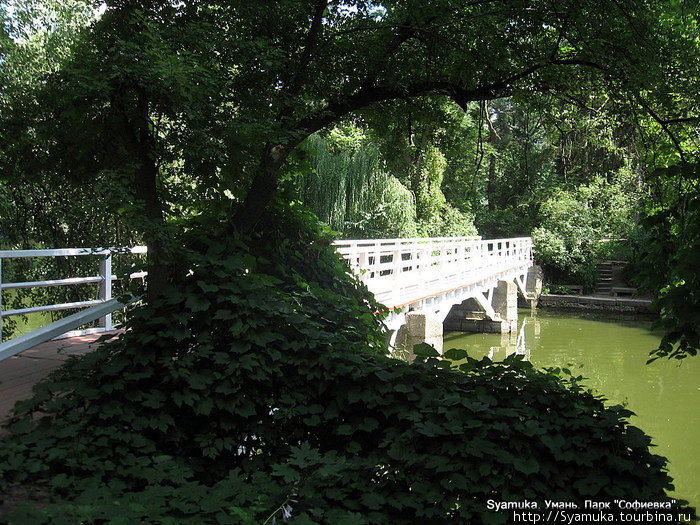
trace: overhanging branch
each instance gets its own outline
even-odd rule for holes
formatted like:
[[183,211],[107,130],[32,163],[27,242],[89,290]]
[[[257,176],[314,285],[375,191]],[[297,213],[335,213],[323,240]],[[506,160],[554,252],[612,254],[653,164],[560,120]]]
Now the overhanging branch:
[[541,64],[532,66],[512,76],[497,82],[471,89],[465,88],[454,82],[443,80],[436,80],[417,82],[403,86],[363,86],[354,93],[343,99],[330,102],[322,109],[298,121],[293,127],[294,131],[310,134],[319,130],[336,120],[352,112],[368,106],[374,103],[393,100],[401,100],[429,94],[445,95],[451,98],[464,109],[468,102],[479,100],[490,100],[509,96],[514,83],[532,74],[548,64]]
[[685,154],[678,139],[672,131],[668,127],[668,123],[659,117],[656,113],[647,103],[639,93],[635,93],[635,98],[645,111],[660,125],[662,129],[671,140],[677,152],[678,152],[682,162],[686,162]]

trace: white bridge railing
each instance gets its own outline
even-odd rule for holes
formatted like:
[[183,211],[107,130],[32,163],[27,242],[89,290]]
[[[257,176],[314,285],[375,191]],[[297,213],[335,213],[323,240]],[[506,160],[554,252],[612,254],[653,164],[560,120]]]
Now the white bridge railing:
[[[532,241],[530,237],[506,239],[484,240],[478,237],[441,237],[437,238],[349,240],[334,242],[335,248],[348,262],[353,270],[380,302],[393,310],[434,297],[446,297],[465,287],[487,282],[505,273],[526,268],[532,263]],[[0,360],[55,337],[103,331],[112,329],[111,313],[125,305],[112,298],[112,281],[118,278],[112,274],[112,257],[121,254],[145,254],[146,246],[122,249],[97,249],[85,248],[42,250],[0,250],[0,334],[3,319],[11,316],[68,309],[86,309],[78,313],[4,342],[0,338]],[[68,256],[99,256],[99,275],[40,281],[2,282],[2,260],[32,257],[63,257]],[[3,292],[14,289],[72,285],[96,282],[98,286],[96,299],[83,301],[3,310]],[[100,327],[77,332],[69,331],[98,319]],[[147,276],[144,271],[129,277],[140,278]]]
[[336,241],[334,245],[379,302],[390,308],[399,308],[432,296],[437,296],[468,285],[477,284],[499,274],[532,264],[532,241],[530,237],[484,240],[478,237],[443,237],[437,238],[350,240]]
[[[126,254],[144,254],[147,250],[145,246],[137,246],[132,248],[120,249],[102,249],[82,248],[60,249],[16,250],[0,250],[0,342],[2,329],[3,319],[7,317],[42,312],[48,312],[69,309],[78,309],[99,306],[112,300],[112,281],[118,278],[112,274],[112,260],[115,255]],[[9,282],[2,282],[2,262],[6,259],[57,257],[74,257],[76,256],[88,256],[99,257],[98,275],[39,281]],[[87,283],[97,283],[96,299],[76,302],[34,306],[16,309],[3,310],[3,291],[10,290],[33,288],[76,285]],[[99,328],[89,329],[78,332],[71,332],[66,335],[77,335],[109,330],[113,329],[111,315],[115,308],[111,311],[107,308],[93,310],[103,315],[86,320],[89,316],[80,317],[83,325],[99,318]],[[130,278],[141,278],[145,276],[145,272],[131,274]],[[68,328],[65,332],[73,328]]]

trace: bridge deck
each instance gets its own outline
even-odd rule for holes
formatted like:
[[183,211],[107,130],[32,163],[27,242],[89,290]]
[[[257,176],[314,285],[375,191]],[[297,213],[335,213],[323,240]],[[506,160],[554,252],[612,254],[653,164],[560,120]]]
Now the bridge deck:
[[32,386],[45,377],[52,371],[56,369],[66,360],[68,356],[86,353],[95,347],[95,341],[105,333],[100,333],[46,342],[0,362],[0,422],[4,421],[17,401],[31,397]]

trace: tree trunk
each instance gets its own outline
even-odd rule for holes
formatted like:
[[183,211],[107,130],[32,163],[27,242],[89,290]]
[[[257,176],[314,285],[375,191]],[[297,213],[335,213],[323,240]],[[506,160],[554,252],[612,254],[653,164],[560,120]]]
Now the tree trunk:
[[162,203],[158,194],[157,183],[158,170],[154,162],[148,162],[147,159],[143,159],[136,182],[136,196],[143,204],[144,216],[146,220],[143,229],[143,237],[148,249],[147,264],[148,275],[146,297],[148,303],[161,294],[171,279],[171,261],[168,251],[168,237]]
[[124,161],[136,163],[136,169],[133,175],[134,199],[142,206],[142,223],[137,225],[148,248],[147,263],[148,276],[146,298],[149,302],[161,294],[169,282],[171,275],[171,262],[168,251],[168,235],[162,202],[157,188],[158,166],[155,139],[150,128],[148,99],[143,91],[137,87],[123,89],[114,95],[112,102],[121,131],[122,144],[128,157]]
[[495,153],[491,152],[489,155],[489,164],[487,186],[486,191],[487,195],[488,209],[489,212],[493,212],[495,209],[495,176],[496,160]]
[[424,170],[425,166],[425,153],[433,132],[429,129],[423,128],[420,132],[418,142],[414,147],[414,154],[411,159],[411,165],[407,167],[411,177],[411,190],[414,194],[416,206],[416,219],[419,221],[424,220],[429,218],[427,202],[428,198],[427,194],[429,190],[427,186],[427,175]]
[[290,148],[278,144],[274,146],[268,145],[265,149],[257,173],[243,202],[234,215],[229,231],[234,229],[243,234],[250,234],[263,218],[265,209],[273,198],[277,189],[280,169],[289,154]]
[[486,191],[487,195],[488,211],[491,212],[495,211],[495,190],[496,168],[496,155],[494,150],[495,144],[499,137],[497,133],[490,117],[488,107],[486,103],[484,103],[484,109],[485,117],[489,130],[489,137],[488,142],[491,147],[491,150],[489,156],[489,167],[488,172],[487,187]]

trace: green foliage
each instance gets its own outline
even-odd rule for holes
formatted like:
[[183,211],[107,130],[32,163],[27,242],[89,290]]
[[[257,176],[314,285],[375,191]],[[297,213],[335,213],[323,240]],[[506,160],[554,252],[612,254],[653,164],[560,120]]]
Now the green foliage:
[[477,233],[473,225],[472,218],[467,214],[456,209],[447,202],[442,190],[443,177],[447,162],[445,157],[439,149],[429,144],[421,154],[420,166],[416,167],[419,173],[415,174],[417,180],[416,187],[417,201],[416,212],[419,219],[418,230],[420,235],[428,237],[441,236],[460,236],[473,235]]
[[[684,2],[556,2],[552,4],[508,0],[495,12],[487,1],[455,5],[452,1],[346,2],[320,10],[306,0],[275,4],[228,2],[108,2],[103,17],[95,17],[93,2],[21,0],[3,13],[2,68],[0,75],[0,176],[21,189],[26,181],[44,181],[44,187],[61,188],[65,178],[111,183],[105,205],[111,216],[121,208],[123,224],[151,245],[152,283],[168,249],[165,223],[225,204],[243,230],[253,230],[279,182],[296,170],[286,159],[310,135],[351,118],[364,121],[374,130],[390,178],[376,186],[388,188],[387,198],[347,220],[343,229],[355,236],[471,233],[472,214],[484,236],[526,234],[540,224],[539,205],[557,191],[576,192],[597,177],[607,178],[625,166],[640,174],[644,165],[668,164],[692,146],[696,131],[687,115],[697,114],[698,20]],[[337,140],[343,148],[357,148],[363,139],[347,128]],[[410,196],[396,182],[412,191],[416,220],[411,222]],[[331,177],[327,190],[339,195],[340,181]],[[63,223],[73,228],[77,214],[67,214]],[[549,228],[552,247],[560,234]],[[603,115],[617,118],[613,127],[602,119]],[[51,191],[51,200],[60,200],[63,192]]]
[[435,222],[437,216],[446,203],[445,198],[441,190],[441,186],[446,165],[446,160],[444,155],[434,145],[428,145],[421,153],[421,160],[420,165],[414,168],[420,172],[416,174],[417,214],[421,219],[423,223],[429,224]]
[[347,238],[387,238],[429,236],[471,235],[476,233],[469,216],[459,211],[447,203],[441,189],[446,158],[434,147],[429,147],[419,186],[412,192],[392,173],[381,167],[383,163],[390,169],[395,168],[395,164],[383,162],[378,149],[373,146],[362,129],[354,125],[332,128],[326,138],[316,135],[309,138],[307,145],[313,172],[300,177],[298,184],[300,198],[318,217]]
[[[65,181],[51,180],[38,181],[22,179],[4,182],[0,179],[0,249],[38,249],[42,248],[131,246],[138,244],[136,236],[124,224],[121,217],[110,203],[109,192],[103,178],[87,182],[79,189]],[[38,281],[80,276],[92,276],[98,273],[98,257],[61,257],[53,258],[9,259],[3,260],[2,275],[4,282]],[[32,306],[97,299],[97,284],[35,288],[3,291],[3,309],[16,309]],[[136,262],[138,258],[116,257],[113,261],[115,275],[124,275],[127,267]],[[17,316],[4,319],[2,330],[5,339],[17,334]],[[45,314],[50,321],[72,314],[74,310],[63,310]]]
[[311,158],[312,173],[302,175],[298,181],[299,197],[320,219],[336,230],[343,232],[345,237],[416,237],[414,197],[398,180],[381,169],[379,152],[369,144],[361,130],[354,126],[347,126],[343,129],[335,128],[330,131],[328,140],[316,134],[307,140],[307,150]]
[[448,203],[445,203],[438,214],[435,215],[434,221],[421,223],[422,236],[467,236],[476,235],[477,231],[474,225],[472,215],[459,210]]
[[476,231],[473,224],[473,216],[463,204],[463,195],[451,193],[449,200],[444,193],[446,174],[451,162],[460,162],[468,143],[461,139],[469,130],[469,120],[455,103],[435,97],[426,98],[414,101],[400,101],[384,105],[376,112],[363,114],[368,135],[380,150],[386,170],[411,191],[415,201],[414,220],[418,236],[475,235]]
[[636,216],[641,205],[641,192],[635,185],[635,175],[630,171],[624,168],[606,177],[595,177],[571,191],[558,191],[542,203],[539,209],[540,225],[532,230],[535,257],[545,268],[554,280],[579,282],[589,289],[593,287],[596,277],[595,263],[617,254],[625,255],[615,244],[622,242],[629,246],[635,241],[627,238],[637,236]]
[[[95,18],[95,2],[88,0],[16,0],[4,3],[0,10],[0,21],[4,38],[2,47],[3,67],[0,71],[0,78],[3,88],[0,98],[1,102],[7,102],[7,98],[18,95],[19,91],[31,88],[32,84],[41,80],[45,74],[57,71],[72,55],[72,46],[79,40],[81,33]],[[12,6],[8,14],[5,4]]]
[[444,361],[428,350],[412,365],[386,356],[379,322],[373,311],[381,310],[328,245],[328,237],[309,228],[316,220],[307,214],[285,212],[265,234],[247,239],[215,235],[207,218],[189,238],[188,248],[182,252],[181,281],[166,296],[133,312],[125,334],[80,358],[75,358],[35,388],[35,398],[19,405],[0,446],[0,491],[15,483],[51,495],[52,503],[42,508],[16,509],[9,517],[10,523],[68,523],[76,521],[174,523],[257,523],[292,512],[290,523],[402,524],[421,520],[431,523],[505,523],[507,516],[486,511],[485,499],[609,500],[614,498],[663,499],[670,480],[663,469],[666,460],[648,453],[649,437],[625,423],[630,411],[608,406],[576,384],[513,358],[502,364],[467,359],[458,351],[448,352]]
[[535,259],[548,270],[553,270],[558,273],[560,278],[566,276],[584,282],[589,288],[594,277],[592,273],[596,260],[596,243],[598,235],[590,220],[586,205],[570,194],[560,193],[555,198],[551,198],[543,204],[541,209],[544,225],[536,228],[532,231]]
[[697,182],[700,175],[700,164],[681,164],[656,171],[656,175],[663,181],[672,183],[675,191],[668,194],[669,201],[653,210],[642,222],[649,234],[635,268],[639,284],[657,296],[653,305],[660,315],[659,325],[664,331],[664,336],[658,349],[653,351],[651,360],[661,357],[681,359],[696,355],[700,348],[700,205]]
[[375,210],[368,212],[355,223],[349,222],[344,229],[345,236],[349,238],[365,237],[376,238],[409,238],[418,236],[418,232],[415,217],[415,199],[413,195],[399,180],[392,176],[387,176],[383,202]]

